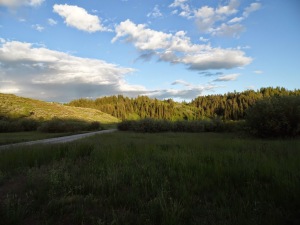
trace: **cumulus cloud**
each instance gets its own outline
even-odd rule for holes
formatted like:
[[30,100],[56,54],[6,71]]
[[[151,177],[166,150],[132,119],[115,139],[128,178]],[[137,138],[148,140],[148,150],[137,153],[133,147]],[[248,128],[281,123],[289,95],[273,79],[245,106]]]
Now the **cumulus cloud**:
[[43,0],[0,0],[0,6],[3,5],[1,6],[10,7],[16,7],[24,5],[25,6],[30,6],[35,7],[40,5],[45,1]]
[[245,32],[245,27],[240,23],[244,20],[253,12],[261,8],[261,3],[251,3],[250,6],[246,7],[243,12],[241,16],[232,17],[239,13],[240,0],[230,0],[227,5],[220,5],[214,8],[206,5],[199,8],[194,8],[188,4],[188,2],[184,0],[176,0],[168,7],[177,8],[175,12],[175,9],[172,14],[177,14],[183,17],[190,19],[194,19],[198,28],[200,32],[214,35],[215,36],[227,36],[238,37],[244,30]]
[[4,42],[0,46],[0,92],[20,93],[25,96],[32,97],[38,97],[45,100],[58,101],[68,101],[75,98],[91,96],[95,97],[105,95],[110,95],[120,93],[130,95],[138,93],[143,93],[147,90],[141,86],[128,84],[125,80],[125,76],[135,71],[133,68],[125,68],[96,59],[76,57],[66,53],[52,50],[42,47],[37,47],[30,43],[25,43],[16,41]]
[[237,79],[240,75],[241,74],[229,74],[227,75],[219,76],[218,78],[213,81],[219,82],[222,81],[233,81]]
[[100,31],[108,31],[108,29],[101,24],[101,20],[97,17],[99,16],[89,14],[86,10],[80,7],[73,5],[69,5],[65,4],[63,5],[55,4],[53,7],[53,11],[58,14],[63,18],[65,19],[65,23],[69,26],[76,28],[80,30],[85,31],[90,33]]
[[148,58],[152,56],[157,56],[159,60],[168,62],[174,64],[180,63],[186,65],[189,69],[194,70],[225,69],[244,66],[250,63],[252,59],[245,56],[245,53],[239,49],[230,49],[214,48],[210,46],[210,44],[203,45],[197,44],[193,44],[184,31],[180,31],[174,34],[170,34],[149,29],[143,24],[136,25],[131,20],[127,20],[121,23],[115,28],[116,36],[111,40],[114,42],[121,38],[124,38],[126,42],[132,43],[142,55],[146,53]]
[[189,83],[182,80],[177,80],[172,83],[173,86],[184,86],[179,89],[174,88],[157,90],[147,90],[144,86],[138,85],[132,85],[126,82],[125,76],[135,71],[133,68],[125,68],[96,59],[76,57],[63,52],[51,50],[45,47],[37,46],[33,44],[16,41],[7,41],[0,38],[0,93],[14,93],[19,95],[51,101],[67,102],[73,99],[85,97],[97,97],[111,95],[122,94],[131,97],[135,97],[139,95],[145,95],[162,99],[167,98],[173,98],[185,100],[192,99],[206,91],[214,90],[217,86],[211,84],[195,85]]

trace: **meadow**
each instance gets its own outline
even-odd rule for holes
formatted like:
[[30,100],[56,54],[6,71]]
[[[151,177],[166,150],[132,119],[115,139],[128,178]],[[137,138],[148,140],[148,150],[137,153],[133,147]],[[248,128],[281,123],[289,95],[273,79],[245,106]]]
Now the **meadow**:
[[67,144],[53,145],[40,145],[14,148],[0,152],[0,224],[90,224],[223,224],[300,224],[300,139],[261,139],[239,136],[235,133],[147,133],[117,132],[88,138]]

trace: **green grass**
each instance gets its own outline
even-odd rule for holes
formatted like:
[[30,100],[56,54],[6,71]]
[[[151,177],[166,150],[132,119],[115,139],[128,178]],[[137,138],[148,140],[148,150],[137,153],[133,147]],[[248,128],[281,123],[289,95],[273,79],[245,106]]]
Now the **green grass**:
[[50,103],[33,99],[20,97],[15,95],[9,94],[0,94],[0,120],[1,116],[8,117],[13,119],[22,118],[41,120],[50,120],[54,118],[69,119],[73,119],[86,121],[90,122],[93,121],[97,121],[104,124],[116,123],[120,121],[116,118],[110,115],[94,109],[83,108],[67,106],[57,103]]
[[265,140],[236,137],[232,134],[203,133],[199,134],[181,133],[142,134],[119,132],[89,138],[69,144],[57,145],[22,147],[0,152],[0,224],[132,224],[262,224],[300,224],[300,140]]

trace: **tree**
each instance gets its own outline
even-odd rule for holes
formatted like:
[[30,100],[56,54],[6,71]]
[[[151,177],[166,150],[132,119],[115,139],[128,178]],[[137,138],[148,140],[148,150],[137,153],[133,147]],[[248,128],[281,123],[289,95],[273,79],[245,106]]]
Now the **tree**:
[[246,120],[252,132],[257,135],[263,137],[278,137],[295,136],[300,134],[300,96],[280,96],[264,99],[259,101],[252,107],[247,110]]

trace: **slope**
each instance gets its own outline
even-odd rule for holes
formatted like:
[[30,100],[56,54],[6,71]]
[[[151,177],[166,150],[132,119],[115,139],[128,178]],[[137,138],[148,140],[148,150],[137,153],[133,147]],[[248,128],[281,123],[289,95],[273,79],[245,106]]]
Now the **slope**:
[[38,100],[27,98],[21,97],[11,94],[0,94],[0,117],[15,119],[20,118],[24,118],[40,120],[49,120],[54,118],[69,119],[73,119],[87,121],[97,121],[104,124],[120,122],[118,119],[108,114],[95,109],[83,108],[67,106],[57,103],[50,103]]

